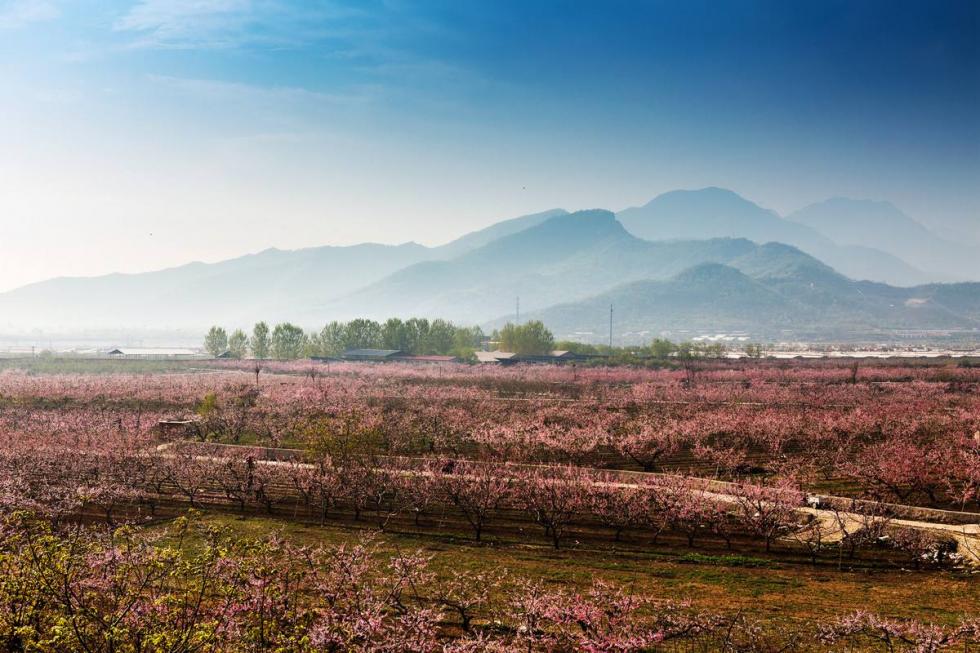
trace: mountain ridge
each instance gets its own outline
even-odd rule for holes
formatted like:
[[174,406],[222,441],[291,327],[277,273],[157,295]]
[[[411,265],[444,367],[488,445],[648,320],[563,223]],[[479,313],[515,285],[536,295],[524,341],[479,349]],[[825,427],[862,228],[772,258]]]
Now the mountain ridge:
[[698,241],[645,241],[629,233],[610,211],[586,210],[552,218],[526,230],[501,239],[451,261],[422,262],[398,271],[374,284],[321,308],[323,313],[339,314],[343,319],[358,316],[381,318],[387,310],[393,314],[438,315],[452,319],[469,319],[479,322],[496,317],[496,311],[510,310],[518,296],[526,310],[590,295],[623,282],[648,278],[665,278],[699,262],[732,261],[756,251],[761,246],[744,239],[721,238]]
[[[528,313],[528,319],[542,319],[559,336],[605,342],[609,306],[615,307],[615,329],[622,341],[639,342],[660,335],[688,339],[692,337],[737,332],[759,341],[792,339],[822,341],[873,340],[905,331],[962,331],[980,338],[980,283],[934,284],[905,289],[872,282],[850,280],[836,273],[822,280],[803,273],[778,276],[751,277],[730,265],[704,264],[689,268],[668,280],[645,280],[624,284],[590,298]],[[830,292],[822,284],[829,281],[849,286],[846,294]],[[973,302],[955,301],[951,308],[949,294],[965,293]],[[505,317],[486,324],[492,329],[507,321]]]
[[[441,317],[467,324],[495,324],[508,318],[519,295],[523,315],[552,315],[558,330],[566,329],[575,315],[583,316],[590,301],[606,302],[608,293],[622,293],[633,306],[619,309],[641,329],[687,326],[735,325],[744,330],[753,323],[768,337],[788,331],[818,338],[845,336],[847,327],[872,336],[900,329],[975,329],[980,315],[980,287],[976,284],[921,284],[903,287],[854,278],[796,245],[771,239],[767,224],[810,235],[812,229],[792,223],[730,191],[714,188],[703,191],[679,191],[659,196],[643,206],[657,209],[626,216],[599,209],[572,212],[556,209],[502,221],[433,248],[411,242],[394,245],[370,243],[285,250],[271,248],[216,263],[193,262],[153,272],[49,280],[0,294],[0,330],[10,324],[10,316],[20,317],[30,326],[74,324],[89,327],[205,328],[213,323],[244,327],[259,319],[292,321],[311,327],[335,319],[405,317]],[[721,233],[757,233],[759,243],[745,237],[645,240],[634,232],[657,228],[661,237],[700,234],[699,215]],[[837,254],[854,251],[854,246],[833,245]],[[678,211],[693,219],[690,224],[678,224]],[[685,213],[679,208],[693,203],[703,208]],[[831,242],[819,234],[813,242]]]
[[914,285],[942,279],[916,268],[892,253],[868,245],[837,244],[831,238],[810,226],[786,219],[770,209],[766,209],[730,190],[717,187],[707,187],[703,189],[670,191],[659,195],[640,207],[631,207],[618,212],[617,216],[630,232],[644,239],[686,239],[694,237],[743,237],[756,242],[777,241],[792,245],[825,262],[849,277],[888,282],[899,285]]
[[872,240],[879,246],[917,267],[936,271],[942,278],[937,281],[980,279],[980,267],[974,254],[975,248],[945,239],[912,218],[887,201],[836,197],[809,205],[788,215],[787,220],[807,226],[824,234],[841,246],[850,247]]
[[[124,324],[141,327],[200,328],[217,319],[245,324],[260,314],[271,320],[290,319],[298,307],[323,301],[324,296],[341,296],[415,262],[453,256],[479,245],[486,232],[505,232],[564,211],[557,209],[503,221],[432,248],[412,242],[395,245],[365,242],[347,246],[326,245],[290,250],[272,247],[213,263],[196,261],[147,272],[130,273],[118,272],[87,277],[58,277],[28,284],[0,294],[0,328],[15,331],[27,328],[109,328]],[[211,314],[199,323],[184,317],[187,313]]]

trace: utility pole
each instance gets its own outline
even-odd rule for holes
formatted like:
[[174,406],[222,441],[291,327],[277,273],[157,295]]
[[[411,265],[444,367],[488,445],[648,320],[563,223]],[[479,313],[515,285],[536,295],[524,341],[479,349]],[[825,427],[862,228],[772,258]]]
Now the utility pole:
[[516,313],[515,324],[518,325],[520,324],[520,303],[519,296],[517,296],[516,299]]
[[613,343],[613,306],[614,305],[610,304],[609,313],[609,346],[611,350]]

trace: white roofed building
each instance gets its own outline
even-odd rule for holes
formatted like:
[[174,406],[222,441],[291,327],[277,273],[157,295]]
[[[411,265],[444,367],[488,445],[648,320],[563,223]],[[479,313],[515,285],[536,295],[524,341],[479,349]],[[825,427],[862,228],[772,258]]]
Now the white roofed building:
[[108,350],[105,354],[111,358],[128,359],[157,360],[181,360],[207,358],[207,355],[197,350],[189,348],[156,348],[134,347],[119,347]]

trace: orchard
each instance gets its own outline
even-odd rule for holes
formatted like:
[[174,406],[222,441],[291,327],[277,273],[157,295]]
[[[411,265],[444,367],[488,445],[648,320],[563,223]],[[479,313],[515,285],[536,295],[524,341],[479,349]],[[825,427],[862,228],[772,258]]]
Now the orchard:
[[[973,575],[980,555],[980,370],[944,364],[794,362],[700,362],[696,369],[373,364],[229,361],[174,373],[41,374],[0,372],[0,510],[4,516],[0,557],[0,636],[7,650],[161,651],[668,650],[682,642],[709,650],[761,650],[773,627],[741,614],[638,593],[600,579],[590,586],[549,587],[534,579],[478,568],[446,578],[432,572],[430,555],[421,550],[381,553],[372,539],[410,536],[485,548],[530,547],[557,555],[659,555],[756,560],[845,574],[850,570],[907,569],[908,573]],[[957,618],[938,623],[856,611],[799,627],[810,647],[852,646],[857,650],[958,650],[977,637],[976,605],[966,605]],[[354,539],[338,546],[299,546],[274,534],[241,539],[207,523],[208,514],[341,530]]]

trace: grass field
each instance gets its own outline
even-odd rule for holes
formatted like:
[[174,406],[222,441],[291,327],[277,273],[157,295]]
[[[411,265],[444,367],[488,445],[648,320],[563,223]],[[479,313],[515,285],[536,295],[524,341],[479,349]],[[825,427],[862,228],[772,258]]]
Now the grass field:
[[639,593],[689,602],[693,608],[768,620],[772,627],[799,622],[818,623],[833,616],[874,606],[881,615],[950,624],[980,607],[980,575],[964,572],[911,571],[861,565],[840,571],[832,563],[813,566],[792,556],[762,558],[728,553],[724,549],[700,548],[693,553],[665,541],[655,546],[589,544],[557,551],[543,542],[534,544],[500,535],[487,543],[477,544],[465,535],[381,532],[365,523],[361,529],[347,525],[310,526],[282,520],[258,517],[237,517],[210,513],[202,517],[209,524],[225,527],[242,536],[258,537],[276,532],[297,545],[326,546],[355,541],[366,533],[371,533],[381,555],[420,550],[434,557],[430,569],[447,576],[466,570],[506,569],[508,575],[584,589],[597,579],[633,588]]

